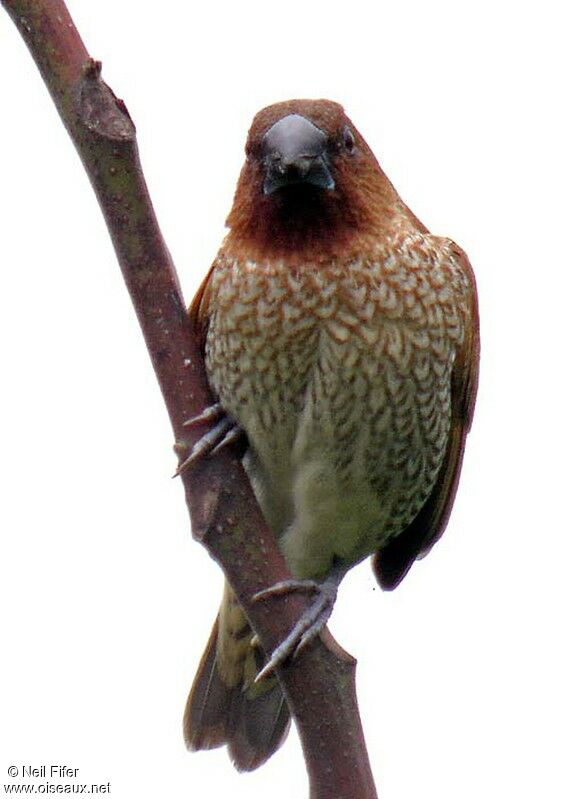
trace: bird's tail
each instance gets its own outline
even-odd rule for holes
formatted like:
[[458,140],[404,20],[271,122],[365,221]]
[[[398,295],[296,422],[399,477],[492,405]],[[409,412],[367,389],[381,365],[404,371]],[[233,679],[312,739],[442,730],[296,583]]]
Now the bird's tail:
[[253,632],[230,587],[226,582],[222,604],[200,664],[188,699],[184,717],[184,735],[187,747],[193,750],[214,748],[226,744],[235,767],[241,771],[253,770],[267,760],[285,740],[290,724],[289,712],[280,687],[274,676],[255,684],[254,679],[262,665],[263,653],[253,641]]

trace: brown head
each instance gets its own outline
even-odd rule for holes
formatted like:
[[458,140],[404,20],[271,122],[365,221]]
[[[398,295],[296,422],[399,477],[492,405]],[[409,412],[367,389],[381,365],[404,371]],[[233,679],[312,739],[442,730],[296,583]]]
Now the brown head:
[[225,245],[232,251],[242,247],[246,257],[255,259],[282,257],[289,261],[322,260],[337,257],[344,250],[350,255],[365,248],[366,240],[381,235],[398,223],[398,214],[412,223],[414,219],[384,174],[371,150],[339,104],[326,100],[291,100],[266,107],[256,115],[249,132],[246,147],[246,157],[227,224],[231,230]]

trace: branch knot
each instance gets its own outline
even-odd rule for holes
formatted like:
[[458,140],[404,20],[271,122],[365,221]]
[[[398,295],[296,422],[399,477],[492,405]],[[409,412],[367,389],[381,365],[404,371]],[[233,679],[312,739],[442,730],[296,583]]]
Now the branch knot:
[[123,101],[115,96],[112,90],[101,79],[101,62],[90,58],[83,64],[79,98],[80,118],[87,129],[95,135],[109,140],[121,142],[134,141],[136,133],[134,124]]

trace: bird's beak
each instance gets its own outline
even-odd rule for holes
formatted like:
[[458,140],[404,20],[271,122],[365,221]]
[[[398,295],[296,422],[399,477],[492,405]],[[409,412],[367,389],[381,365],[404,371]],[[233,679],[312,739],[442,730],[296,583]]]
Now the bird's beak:
[[277,121],[263,136],[263,160],[265,171],[265,178],[263,186],[264,195],[268,195],[286,186],[307,184],[327,190],[334,190],[335,184],[329,166],[329,160],[327,148],[328,140],[327,134],[300,114],[290,114]]

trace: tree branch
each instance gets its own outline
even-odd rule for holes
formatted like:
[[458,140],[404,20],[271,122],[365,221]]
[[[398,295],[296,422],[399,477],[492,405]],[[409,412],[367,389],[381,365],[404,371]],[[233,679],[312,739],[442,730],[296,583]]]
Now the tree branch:
[[[102,209],[170,417],[177,444],[184,452],[192,446],[195,433],[183,426],[184,421],[198,413],[212,401],[201,356],[186,311],[174,265],[161,234],[142,173],[136,143],[135,128],[125,106],[100,78],[101,65],[89,56],[62,0],[2,0],[35,60],[64,123],[78,151]],[[222,568],[267,652],[271,652],[297,621],[307,605],[307,598],[298,594],[252,603],[254,593],[290,575],[282,556],[265,523],[240,462],[232,453],[222,452],[182,475],[194,537],[202,543]],[[311,799],[377,799],[355,698],[355,662],[325,630],[297,659],[276,671],[301,737],[310,779]]]

